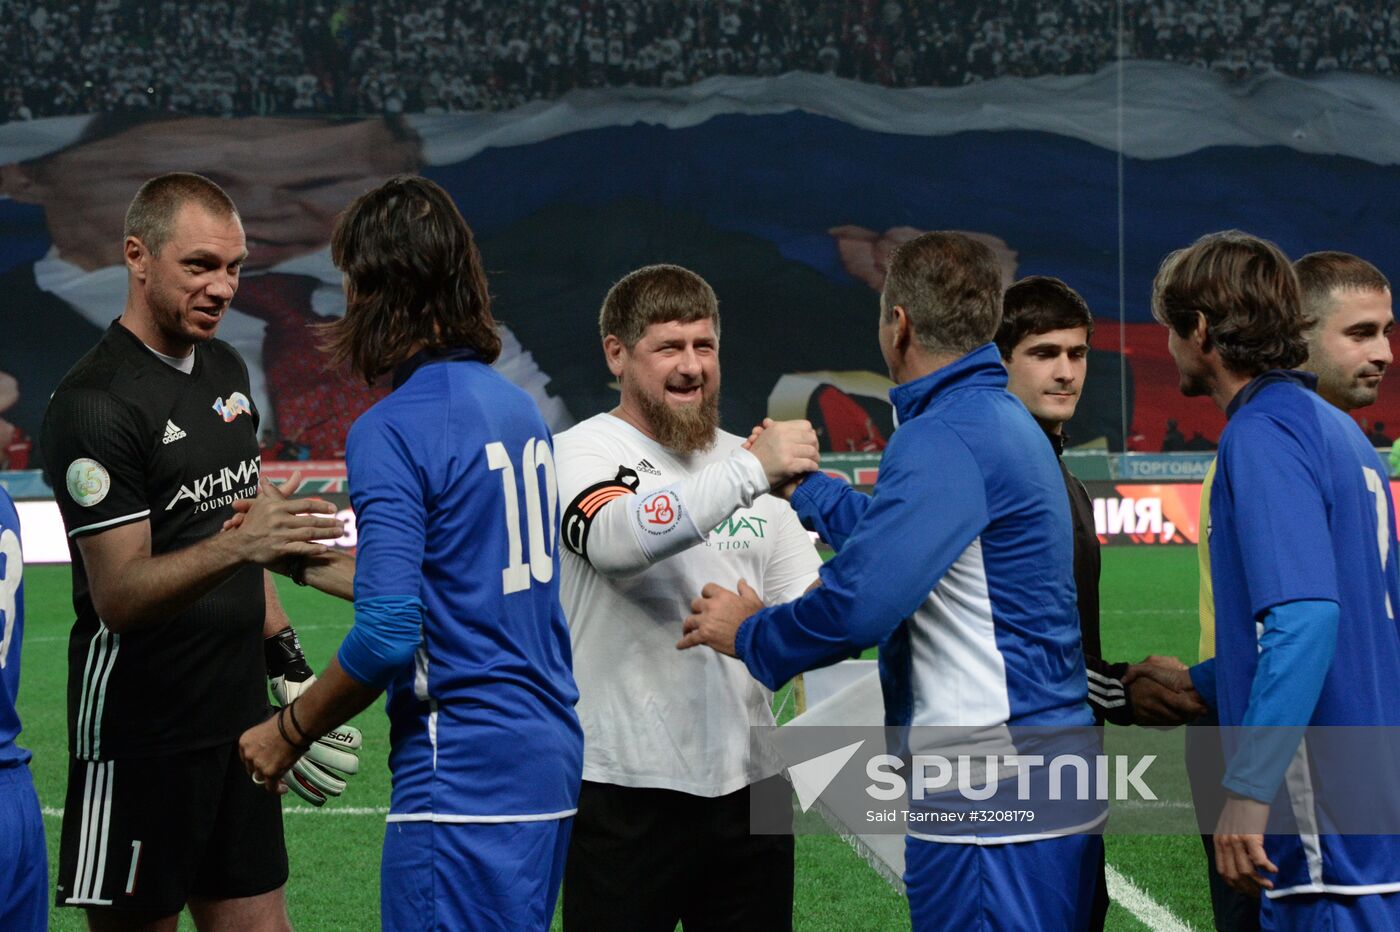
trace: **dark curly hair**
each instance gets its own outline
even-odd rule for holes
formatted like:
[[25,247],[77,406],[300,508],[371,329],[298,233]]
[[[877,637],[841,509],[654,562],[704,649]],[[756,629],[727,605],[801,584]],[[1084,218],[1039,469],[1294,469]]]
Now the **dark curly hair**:
[[332,368],[346,363],[369,382],[409,358],[417,347],[436,349],[469,346],[488,364],[498,358],[501,348],[481,260],[473,234],[448,194],[434,182],[417,176],[398,176],[356,199],[338,218],[331,241],[332,261],[346,275],[347,309],[344,318],[321,327],[322,349],[330,355]]
[[1197,326],[1197,313],[1203,315],[1207,326],[1207,349],[1215,348],[1226,366],[1239,375],[1253,376],[1270,369],[1296,367],[1308,358],[1304,332],[1311,323],[1302,310],[1299,282],[1288,257],[1272,242],[1234,229],[1205,235],[1189,246],[1165,257],[1153,282],[1152,315],[1184,338]]

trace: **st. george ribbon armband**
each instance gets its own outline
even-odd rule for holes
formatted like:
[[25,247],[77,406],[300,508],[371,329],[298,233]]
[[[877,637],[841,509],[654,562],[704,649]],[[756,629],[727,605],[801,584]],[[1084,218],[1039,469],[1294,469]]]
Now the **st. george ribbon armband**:
[[565,546],[578,555],[587,559],[587,542],[592,519],[605,504],[622,496],[636,493],[639,483],[638,473],[627,467],[621,467],[614,479],[597,483],[583,490],[566,509],[562,522],[562,536]]

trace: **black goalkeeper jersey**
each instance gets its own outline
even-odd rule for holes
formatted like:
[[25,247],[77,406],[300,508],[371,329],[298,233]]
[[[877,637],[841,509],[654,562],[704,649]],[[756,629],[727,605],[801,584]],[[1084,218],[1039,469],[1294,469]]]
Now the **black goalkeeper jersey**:
[[266,608],[260,567],[243,567],[184,611],[140,630],[117,634],[103,625],[93,606],[77,538],[138,521],[150,521],[153,556],[179,550],[218,533],[235,499],[255,496],[259,474],[258,414],[250,399],[246,365],[230,346],[217,340],[195,347],[193,370],[187,375],[165,363],[120,323],[113,323],[101,340],[62,380],[46,411],[41,436],[48,478],[57,498],[69,538],[76,619],[69,643],[68,707],[70,751],[76,758],[91,760],[157,756],[233,740],[265,714],[268,706],[261,636]]

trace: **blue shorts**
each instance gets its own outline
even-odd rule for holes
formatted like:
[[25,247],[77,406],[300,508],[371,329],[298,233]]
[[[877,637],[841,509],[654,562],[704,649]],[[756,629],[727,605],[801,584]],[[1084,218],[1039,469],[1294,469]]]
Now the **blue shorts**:
[[40,807],[28,766],[22,765],[0,767],[0,839],[4,840],[0,845],[0,929],[17,932],[44,932],[48,921],[48,892],[47,851]]
[[1385,930],[1400,930],[1400,892],[1354,896],[1331,894],[1295,894],[1275,899],[1262,897],[1260,928],[1268,930],[1305,930],[1309,932],[1381,932]]
[[1090,928],[1103,840],[1099,835],[1074,835],[1035,841],[986,845],[930,842],[911,837],[906,839],[905,877],[913,930],[961,929],[1065,932]]
[[416,930],[522,930],[548,930],[555,912],[573,820],[569,818],[542,821],[491,823],[391,822],[386,825],[381,872],[381,920],[385,932]]

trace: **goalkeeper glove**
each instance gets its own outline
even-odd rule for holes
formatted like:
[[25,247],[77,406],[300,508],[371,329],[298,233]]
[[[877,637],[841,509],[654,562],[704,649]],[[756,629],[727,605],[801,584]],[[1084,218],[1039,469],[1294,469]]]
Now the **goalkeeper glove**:
[[[343,777],[357,774],[359,767],[358,753],[362,746],[362,736],[358,729],[343,724],[317,739],[302,757],[296,761],[286,779],[288,786],[311,805],[318,807],[323,806],[328,797],[341,795],[347,787]],[[290,627],[264,640],[265,661],[271,693],[280,706],[289,705],[316,681],[295,633]]]

